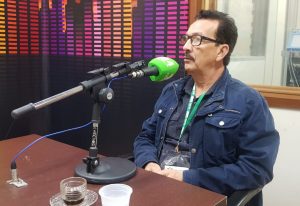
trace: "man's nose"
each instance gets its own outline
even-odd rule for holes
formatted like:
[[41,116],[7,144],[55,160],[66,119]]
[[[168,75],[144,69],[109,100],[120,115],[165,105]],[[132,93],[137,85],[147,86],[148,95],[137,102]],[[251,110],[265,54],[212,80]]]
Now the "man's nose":
[[191,43],[191,39],[188,39],[183,46],[183,50],[185,51],[189,50],[190,51],[192,46]]

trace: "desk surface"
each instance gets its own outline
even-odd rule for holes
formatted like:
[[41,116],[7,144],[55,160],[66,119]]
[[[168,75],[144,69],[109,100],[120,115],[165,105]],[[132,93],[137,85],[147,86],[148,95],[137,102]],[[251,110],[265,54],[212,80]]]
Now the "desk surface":
[[[18,174],[28,185],[22,188],[18,188],[12,185],[7,184],[5,181],[11,179],[10,168],[10,162],[14,155],[34,140],[40,136],[34,135],[26,136],[0,141],[0,202],[11,206],[28,205],[34,206],[37,205],[49,205],[49,198],[59,192],[59,183],[62,179],[73,176],[75,167],[80,163],[81,159],[87,155],[87,151],[65,144],[49,139],[45,139],[37,143],[24,153],[17,159]],[[167,206],[213,206],[226,206],[226,197],[222,195],[188,184],[146,171],[139,168],[135,177],[123,183],[130,185],[133,189],[130,206],[156,206],[160,205]],[[92,190],[98,193],[99,188],[103,185],[88,184],[88,189]],[[95,205],[101,205],[100,197]]]

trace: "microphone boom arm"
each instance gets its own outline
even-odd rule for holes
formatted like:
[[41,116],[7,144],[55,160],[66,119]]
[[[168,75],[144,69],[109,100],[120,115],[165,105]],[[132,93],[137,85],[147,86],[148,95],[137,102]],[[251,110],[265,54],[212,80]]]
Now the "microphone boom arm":
[[78,86],[60,93],[42,100],[35,103],[30,103],[26,105],[16,109],[11,112],[11,116],[15,119],[17,119],[29,112],[38,110],[47,106],[54,103],[69,97],[82,91],[83,91],[83,86],[81,85]]
[[38,110],[47,106],[76,94],[84,90],[88,90],[97,85],[118,76],[119,74],[115,72],[108,75],[104,76],[97,77],[90,80],[84,81],[80,83],[80,85],[55,95],[42,100],[35,103],[30,103],[26,105],[16,109],[11,112],[11,116],[15,119],[19,119],[22,116],[29,112]]

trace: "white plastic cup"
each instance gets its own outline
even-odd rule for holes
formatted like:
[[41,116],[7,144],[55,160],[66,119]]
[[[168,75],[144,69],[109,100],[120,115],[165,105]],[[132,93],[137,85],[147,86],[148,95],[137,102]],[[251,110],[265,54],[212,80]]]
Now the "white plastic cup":
[[125,184],[111,184],[104,186],[99,189],[99,193],[101,198],[102,206],[129,206],[130,199],[132,192],[133,191],[131,187]]

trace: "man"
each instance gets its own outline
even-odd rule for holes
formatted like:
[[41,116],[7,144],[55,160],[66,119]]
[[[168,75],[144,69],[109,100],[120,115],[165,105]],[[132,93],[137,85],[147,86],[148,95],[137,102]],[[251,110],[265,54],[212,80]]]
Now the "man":
[[[170,83],[165,87],[156,103],[153,115],[144,122],[142,130],[134,142],[134,154],[136,164],[150,171],[227,195],[231,194],[237,190],[251,189],[264,186],[273,179],[273,167],[277,154],[279,143],[279,133],[275,130],[272,116],[265,101],[261,95],[241,82],[231,77],[226,67],[228,63],[237,39],[237,29],[233,19],[226,14],[216,11],[203,11],[199,12],[195,22],[191,24],[186,34],[181,39],[185,53],[184,60],[185,70],[188,76]],[[262,205],[262,197],[260,193],[252,202],[256,205]]]

